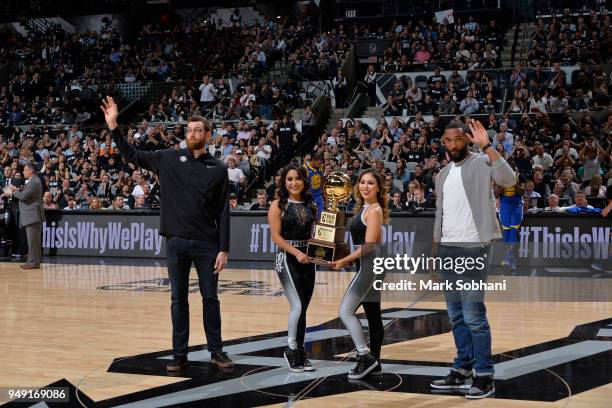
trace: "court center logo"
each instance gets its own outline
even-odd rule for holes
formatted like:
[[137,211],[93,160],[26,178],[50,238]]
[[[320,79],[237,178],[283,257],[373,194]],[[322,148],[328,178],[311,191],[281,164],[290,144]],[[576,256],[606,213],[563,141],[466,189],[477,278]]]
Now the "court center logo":
[[[232,371],[222,371],[210,362],[210,355],[204,345],[189,347],[190,366],[182,376],[184,380],[173,384],[149,389],[93,403],[86,395],[80,392],[81,400],[88,401],[86,406],[106,407],[127,406],[157,407],[172,406],[219,406],[248,407],[297,402],[296,395],[311,398],[335,395],[363,390],[388,391],[390,383],[396,385],[392,392],[435,394],[428,386],[432,379],[448,375],[450,363],[420,360],[418,355],[408,355],[398,360],[396,345],[394,360],[385,360],[383,347],[383,375],[353,383],[347,380],[347,371],[355,365],[342,356],[351,351],[352,345],[349,334],[337,318],[307,330],[305,351],[319,370],[306,374],[297,374],[288,372],[282,353],[287,343],[287,332],[278,332],[227,341],[223,346],[237,364]],[[554,402],[610,383],[609,365],[612,360],[612,318],[576,326],[567,337],[494,355],[496,391],[495,398],[504,399]],[[451,330],[446,310],[408,309],[386,309],[381,313],[386,327],[384,346],[447,333]],[[167,376],[166,365],[172,358],[172,350],[114,359],[108,372]],[[70,386],[74,397],[75,388],[65,380],[59,380],[53,386]]]

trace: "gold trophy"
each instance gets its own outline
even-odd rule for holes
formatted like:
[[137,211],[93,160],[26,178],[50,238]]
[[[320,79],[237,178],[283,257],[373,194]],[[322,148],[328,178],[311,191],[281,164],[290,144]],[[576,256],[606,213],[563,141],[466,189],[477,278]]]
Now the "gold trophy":
[[312,238],[308,241],[307,254],[311,261],[316,264],[326,265],[348,254],[348,246],[345,242],[346,222],[346,216],[345,212],[338,209],[338,204],[348,200],[352,191],[352,184],[349,176],[342,172],[336,171],[329,174],[324,181],[323,190],[323,197],[325,205],[325,209],[321,212],[319,219],[314,225],[312,232]]

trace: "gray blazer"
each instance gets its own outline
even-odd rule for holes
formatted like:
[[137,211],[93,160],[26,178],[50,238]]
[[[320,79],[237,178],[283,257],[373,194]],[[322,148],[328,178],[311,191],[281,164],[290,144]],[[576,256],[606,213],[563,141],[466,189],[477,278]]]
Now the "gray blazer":
[[[500,187],[510,187],[516,183],[516,175],[506,160],[503,157],[490,164],[488,155],[480,153],[468,153],[471,155],[460,164],[463,184],[474,219],[481,243],[488,242],[492,240],[501,238],[501,232],[496,214],[495,199],[491,184],[492,178]],[[443,186],[450,169],[450,165],[446,165],[439,173],[436,182],[436,213],[434,227],[433,242],[440,242],[442,233],[443,203]]]
[[38,175],[34,175],[24,186],[23,190],[19,191],[15,191],[13,195],[19,200],[20,222],[20,226],[24,227],[36,223],[41,222],[45,220],[45,215],[42,204],[42,184]]

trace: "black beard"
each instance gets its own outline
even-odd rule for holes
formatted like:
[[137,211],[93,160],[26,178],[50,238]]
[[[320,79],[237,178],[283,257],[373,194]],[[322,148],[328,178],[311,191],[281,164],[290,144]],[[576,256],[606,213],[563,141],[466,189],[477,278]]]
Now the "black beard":
[[464,150],[459,151],[452,153],[454,152],[449,152],[449,156],[453,162],[457,163],[463,161],[467,155],[468,153],[468,147],[466,146]]

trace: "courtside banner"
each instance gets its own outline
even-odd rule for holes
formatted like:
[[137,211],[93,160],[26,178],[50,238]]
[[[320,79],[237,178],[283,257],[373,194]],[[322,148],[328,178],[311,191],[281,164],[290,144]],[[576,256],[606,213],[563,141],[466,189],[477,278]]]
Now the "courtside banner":
[[75,256],[118,257],[165,258],[165,239],[159,233],[159,213],[133,211],[117,212],[100,210],[102,211],[46,211],[46,221],[43,225],[42,244],[44,255]]
[[[128,211],[122,212],[100,211],[47,211],[47,220],[44,225],[42,240],[45,255],[165,258],[165,239],[159,235],[159,213],[149,211]],[[589,256],[578,244],[582,242],[602,242],[606,247],[597,253],[604,255],[610,247],[611,226],[609,221],[598,215],[528,214],[524,220],[520,231],[517,252],[518,258],[530,259],[529,263],[533,263],[535,259],[546,259],[546,265],[558,264],[564,266],[577,257]],[[230,260],[241,261],[273,261],[276,248],[272,240],[266,212],[236,212],[230,216]],[[414,242],[425,242],[433,236],[433,213],[416,215],[392,213],[391,224],[383,226],[383,243],[392,242],[394,253],[413,253]],[[354,250],[348,231],[345,239]]]

